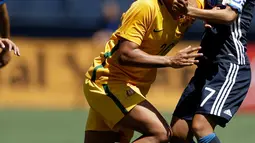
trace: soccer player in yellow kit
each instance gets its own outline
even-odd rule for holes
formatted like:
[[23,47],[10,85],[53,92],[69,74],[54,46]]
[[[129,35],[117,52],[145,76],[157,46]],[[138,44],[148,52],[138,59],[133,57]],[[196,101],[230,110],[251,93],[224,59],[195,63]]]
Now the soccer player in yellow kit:
[[[91,108],[90,108],[85,135],[85,143],[100,143],[129,142],[133,134],[134,129],[144,135],[135,141],[137,143],[149,143],[168,142],[171,131],[167,123],[160,114],[155,107],[146,100],[146,95],[151,85],[156,78],[157,68],[169,67],[176,68],[181,68],[187,66],[191,66],[199,61],[193,59],[203,55],[199,53],[192,53],[198,51],[200,47],[194,48],[188,47],[180,51],[174,56],[165,56],[178,42],[182,37],[184,33],[194,20],[188,17],[179,17],[183,10],[177,6],[179,5],[172,6],[172,0],[136,0],[122,17],[120,26],[113,34],[105,46],[105,51],[95,58],[93,64],[87,72],[84,87],[84,92],[87,100]],[[203,3],[197,0],[195,4],[198,8],[203,8]]]
[[9,17],[6,4],[5,5],[5,0],[0,0],[0,38],[1,36],[0,41],[0,68],[1,68],[8,64],[10,60],[11,56],[10,55],[10,51],[13,50],[15,55],[20,55],[19,49],[12,41],[8,39],[10,36],[10,30]]

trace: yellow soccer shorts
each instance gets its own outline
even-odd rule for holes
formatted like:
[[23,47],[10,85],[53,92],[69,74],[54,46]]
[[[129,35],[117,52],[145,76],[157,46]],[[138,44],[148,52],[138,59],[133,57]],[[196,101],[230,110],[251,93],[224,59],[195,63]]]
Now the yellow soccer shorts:
[[129,111],[133,109],[136,105],[145,100],[145,98],[137,87],[126,83],[110,83],[101,85],[91,81],[92,80],[86,79],[85,78],[84,89],[84,93],[87,100],[91,108],[89,114],[86,127],[86,131],[117,131],[117,133],[119,129],[115,128],[115,126]]
[[132,139],[134,132],[133,130],[128,129],[114,130],[110,129],[110,128],[105,122],[103,119],[103,117],[98,113],[92,109],[90,108],[86,126],[86,131],[111,131],[116,132],[120,134],[120,141],[124,143],[128,143]]

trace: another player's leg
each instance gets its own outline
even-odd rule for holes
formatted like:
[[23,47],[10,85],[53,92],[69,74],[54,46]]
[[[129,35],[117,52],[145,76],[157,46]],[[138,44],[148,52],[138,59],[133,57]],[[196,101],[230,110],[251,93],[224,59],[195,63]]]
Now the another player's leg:
[[215,126],[220,125],[221,127],[225,127],[227,123],[231,120],[241,105],[248,91],[249,86],[251,78],[250,65],[238,65],[231,63],[218,63],[216,68],[217,74],[209,74],[207,81],[202,91],[202,97],[201,99],[195,115],[192,122],[192,130],[198,141],[198,143],[220,143],[218,138],[214,131]]
[[[197,69],[194,76],[189,83],[185,89],[179,101],[173,114],[173,116],[170,124],[173,132],[173,136],[171,138],[171,143],[193,143],[193,134],[191,125],[194,114],[196,113],[197,107],[201,99],[201,92],[203,87],[205,83],[205,79],[204,71]],[[200,76],[204,75],[203,77]]]
[[170,124],[173,134],[171,139],[171,143],[191,143],[195,142],[193,140],[193,136],[194,136],[192,131],[191,129],[192,121],[188,121],[177,117],[175,116],[173,116],[171,122],[171,124]]
[[197,138],[198,142],[199,143],[220,143],[220,141],[217,136],[214,132],[215,126],[216,128],[217,123],[215,122],[217,117],[210,115],[196,114],[193,119],[192,125],[192,129],[196,138]]

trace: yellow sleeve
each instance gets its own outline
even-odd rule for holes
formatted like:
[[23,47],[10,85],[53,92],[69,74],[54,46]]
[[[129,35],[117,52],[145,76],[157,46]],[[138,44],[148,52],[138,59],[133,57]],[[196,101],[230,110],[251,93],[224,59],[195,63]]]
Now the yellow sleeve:
[[204,9],[205,5],[204,7],[205,3],[205,1],[203,0],[196,0],[197,2],[197,4],[198,8],[203,9]]
[[121,24],[117,31],[116,30],[116,35],[130,41],[135,43],[139,45],[140,46],[146,33],[153,21],[156,15],[155,9],[152,2],[151,1],[145,0],[139,0],[135,1],[127,11],[127,12],[123,14],[121,21]]

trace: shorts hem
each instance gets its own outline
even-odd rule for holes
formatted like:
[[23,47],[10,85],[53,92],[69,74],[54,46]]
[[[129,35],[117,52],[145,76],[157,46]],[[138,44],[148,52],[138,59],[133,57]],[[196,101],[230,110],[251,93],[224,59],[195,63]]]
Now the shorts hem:
[[[194,114],[200,114],[213,116],[216,124],[224,128],[229,121],[230,120],[220,116],[217,116],[206,112],[200,111],[198,111]],[[191,121],[193,120],[193,116],[185,116],[179,115],[175,113],[172,115],[174,116],[187,121]]]
[[180,115],[176,114],[178,113],[173,113],[173,117],[177,117],[184,120],[188,121],[192,121],[192,117],[185,116],[187,117]]
[[195,115],[196,114],[200,114],[213,116],[212,117],[214,118],[214,122],[218,125],[224,128],[229,121],[229,119],[227,119],[221,116],[216,116],[218,115],[211,114],[207,112],[201,111],[196,111]]
[[131,107],[127,108],[129,109],[125,111],[127,111],[124,115],[123,113],[123,117],[121,117],[115,121],[118,121],[114,124],[110,125],[108,125],[110,129],[114,130],[112,131],[116,131],[120,130],[120,127],[116,126],[130,111],[133,111],[131,110],[137,106],[137,105],[146,100],[145,98],[144,100],[142,100]]

